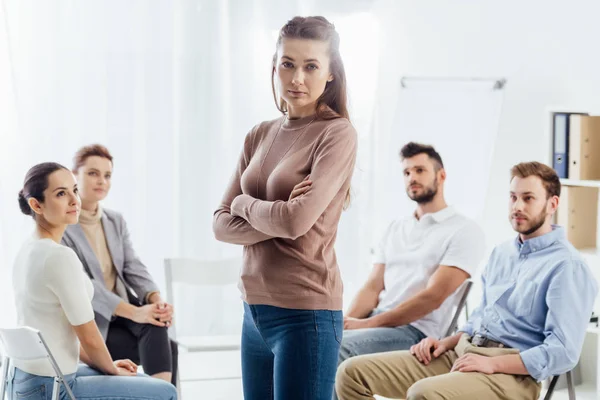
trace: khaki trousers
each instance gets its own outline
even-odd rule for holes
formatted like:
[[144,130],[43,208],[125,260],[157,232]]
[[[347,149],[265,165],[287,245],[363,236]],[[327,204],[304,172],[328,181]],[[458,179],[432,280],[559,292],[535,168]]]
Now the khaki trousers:
[[452,399],[479,400],[538,400],[542,385],[529,376],[516,375],[450,372],[453,364],[458,358],[467,353],[472,353],[490,357],[511,354],[518,354],[520,350],[501,348],[485,348],[473,346],[468,335],[463,335],[454,350],[445,353],[426,366],[420,362],[408,351],[398,351],[357,356],[347,360],[338,367],[336,379],[336,391],[340,400],[374,399],[375,394],[390,398],[413,400],[448,400]]

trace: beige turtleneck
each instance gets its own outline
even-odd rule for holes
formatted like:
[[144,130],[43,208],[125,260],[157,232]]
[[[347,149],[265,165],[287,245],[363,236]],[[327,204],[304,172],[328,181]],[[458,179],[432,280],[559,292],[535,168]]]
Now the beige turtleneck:
[[89,211],[82,208],[80,213],[79,222],[90,245],[100,264],[107,289],[117,294],[120,294],[115,290],[117,279],[117,272],[114,266],[111,255],[108,248],[101,219],[102,215],[102,210],[99,204],[97,210],[94,212]]

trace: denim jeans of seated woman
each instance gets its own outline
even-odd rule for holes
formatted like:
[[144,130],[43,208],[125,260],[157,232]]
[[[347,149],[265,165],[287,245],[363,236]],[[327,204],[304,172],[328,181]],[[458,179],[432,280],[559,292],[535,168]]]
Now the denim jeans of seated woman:
[[[131,400],[136,399],[159,400],[177,400],[177,394],[174,386],[164,381],[141,374],[133,377],[108,376],[81,363],[76,373],[65,375],[65,380],[71,388],[76,399],[95,400]],[[8,392],[13,400],[51,400],[53,391],[54,378],[35,375],[27,373],[15,367],[9,380]],[[69,396],[61,384],[60,400],[68,400]]]
[[242,369],[244,400],[331,400],[333,394],[338,355],[343,332],[343,317],[341,311],[321,310],[296,310],[264,305],[249,305],[244,303],[244,317],[242,335]]

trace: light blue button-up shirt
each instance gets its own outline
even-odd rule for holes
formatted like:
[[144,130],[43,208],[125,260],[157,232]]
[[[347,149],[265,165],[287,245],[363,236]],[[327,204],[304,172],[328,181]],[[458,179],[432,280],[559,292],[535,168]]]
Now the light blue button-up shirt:
[[471,335],[478,333],[513,348],[519,349],[523,363],[532,377],[539,381],[571,370],[578,361],[587,328],[598,289],[597,284],[589,268],[578,251],[567,241],[563,228],[554,226],[552,232],[521,243],[518,237],[495,248],[482,275],[484,293],[481,305],[474,311],[467,323],[461,330]]

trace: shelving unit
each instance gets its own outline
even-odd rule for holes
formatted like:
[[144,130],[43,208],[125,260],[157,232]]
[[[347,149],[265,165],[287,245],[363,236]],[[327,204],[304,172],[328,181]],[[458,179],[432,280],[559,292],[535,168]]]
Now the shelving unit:
[[[590,325],[586,331],[586,338],[583,347],[577,373],[581,375],[581,384],[576,385],[576,390],[577,398],[583,400],[600,398],[600,328]],[[600,247],[596,243],[596,247],[582,248],[579,250],[587,262],[595,276],[596,280],[600,283]],[[600,188],[600,180],[583,180],[561,179],[561,185],[568,187],[577,187]],[[568,394],[566,389],[561,389],[556,391],[556,399],[568,399]],[[597,314],[600,310],[600,298],[597,297],[594,309]],[[597,233],[596,237],[600,237]]]
[[561,179],[560,181],[563,186],[582,187],[593,187],[600,188],[600,180],[579,180],[565,179]]
[[[580,376],[581,382],[576,388],[577,400],[600,399],[600,327],[590,325],[587,329],[579,364],[574,373]],[[600,283],[600,246],[598,242],[600,225],[599,215],[600,204],[596,204],[596,210],[591,209],[584,215],[590,214],[590,223],[596,224],[596,244],[590,243],[590,247],[580,248],[580,252],[588,264],[597,281]],[[561,184],[566,188],[593,188],[600,189],[600,180],[560,179]],[[594,228],[587,224],[587,219],[581,219],[581,212],[587,212],[580,208],[580,204],[571,204],[568,211],[570,214],[574,210],[579,213],[578,218],[574,220],[575,226],[583,228],[581,232],[586,232],[586,227],[591,232]],[[567,110],[554,108],[548,113],[550,123],[548,131],[551,152],[554,138],[552,121],[553,112],[577,112],[577,110]],[[557,390],[552,398],[557,400],[568,399],[568,394],[566,388]],[[600,313],[600,298],[597,298],[594,308],[596,314]],[[569,199],[573,201],[572,193],[570,198],[560,198],[565,201],[562,205],[567,205]],[[554,154],[549,154],[549,165],[552,166]],[[594,207],[589,202],[584,202],[586,207]],[[568,225],[567,232],[571,229],[578,229]],[[569,193],[565,189],[562,193]],[[577,199],[581,199],[577,193]],[[583,237],[579,234],[579,238]]]

